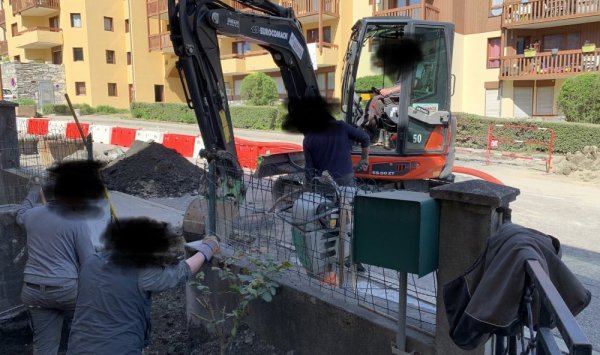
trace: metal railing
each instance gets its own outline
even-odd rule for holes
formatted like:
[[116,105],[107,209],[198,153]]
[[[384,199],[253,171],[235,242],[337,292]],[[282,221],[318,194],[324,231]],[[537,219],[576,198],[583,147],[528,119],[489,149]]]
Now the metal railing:
[[406,16],[414,19],[424,20],[439,21],[439,9],[431,5],[425,3],[414,5],[409,6],[386,9],[378,9],[374,1],[373,10],[373,16]]
[[503,6],[502,17],[502,26],[507,27],[530,24],[540,22],[572,19],[594,15],[600,15],[600,0],[532,0],[525,2],[518,0],[505,2]]
[[149,42],[149,51],[158,51],[173,47],[170,38],[170,32],[162,32],[164,33],[153,34],[148,36]]
[[575,50],[571,50],[559,51],[555,54],[548,52],[541,52],[532,57],[527,57],[524,55],[506,56],[501,58],[500,71],[500,79],[518,78],[523,79],[526,77],[531,78],[550,77],[554,78],[561,77],[568,77],[583,72],[600,72],[600,49],[596,49],[594,52],[584,53],[579,49]]
[[8,55],[8,45],[7,41],[0,41],[0,55]]
[[40,31],[55,32],[60,32],[63,30],[60,28],[49,27],[41,26],[35,26],[37,27],[32,27],[18,32],[14,35],[18,36],[30,32]]
[[147,16],[150,17],[156,16],[165,13],[167,13],[168,9],[167,4],[167,0],[147,0]]
[[60,8],[60,0],[13,0],[12,4],[13,14],[17,14],[30,9],[34,8],[41,7],[59,10]]

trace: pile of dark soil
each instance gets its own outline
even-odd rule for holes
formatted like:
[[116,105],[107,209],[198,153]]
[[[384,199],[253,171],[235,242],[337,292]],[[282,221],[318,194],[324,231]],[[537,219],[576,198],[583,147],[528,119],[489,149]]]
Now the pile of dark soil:
[[153,197],[177,197],[186,194],[197,194],[201,182],[205,177],[205,171],[190,162],[174,150],[165,147],[158,143],[148,143],[136,141],[126,153],[103,169],[103,176],[108,189],[114,190],[144,198]]

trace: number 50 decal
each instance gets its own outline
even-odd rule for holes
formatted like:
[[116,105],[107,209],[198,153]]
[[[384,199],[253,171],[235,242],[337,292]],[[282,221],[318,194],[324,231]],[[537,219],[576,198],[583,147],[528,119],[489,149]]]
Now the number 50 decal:
[[422,134],[413,134],[412,141],[412,143],[421,143],[422,141]]

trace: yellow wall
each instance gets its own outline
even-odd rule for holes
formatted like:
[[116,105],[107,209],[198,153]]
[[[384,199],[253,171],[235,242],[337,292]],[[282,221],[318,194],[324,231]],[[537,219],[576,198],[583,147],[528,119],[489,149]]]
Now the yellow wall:
[[485,95],[484,82],[498,81],[499,69],[487,69],[487,38],[500,37],[500,31],[489,32],[469,35],[455,35],[453,63],[453,73],[456,77],[455,95],[452,99],[452,107],[454,111],[459,111],[473,113],[483,115],[485,112]]

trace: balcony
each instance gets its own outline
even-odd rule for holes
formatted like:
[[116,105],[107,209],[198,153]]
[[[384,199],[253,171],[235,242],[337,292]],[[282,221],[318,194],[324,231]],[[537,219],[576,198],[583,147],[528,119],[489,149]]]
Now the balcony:
[[34,27],[18,32],[17,34],[12,40],[14,44],[17,48],[32,49],[45,49],[63,45],[63,38],[61,29],[46,27]]
[[531,0],[524,4],[519,0],[513,0],[504,2],[502,16],[502,28],[537,28],[554,27],[600,21],[600,0]]
[[323,42],[317,44],[317,66],[321,67],[324,66],[333,66],[337,65],[338,57],[338,46],[334,44]]
[[[318,22],[321,15],[323,20],[339,18],[339,0],[280,0],[278,4],[284,7],[292,8],[296,17],[301,21],[305,23]],[[235,9],[242,12],[254,13],[261,14],[261,12],[247,7],[233,0],[231,0],[230,5]]]
[[170,32],[162,32],[164,33],[153,34],[149,35],[149,50],[153,51],[174,52],[173,48],[172,43],[170,39]]
[[47,16],[53,14],[58,13],[60,9],[60,0],[13,0],[12,5],[13,15],[19,14],[23,16]]
[[167,0],[147,0],[147,16],[150,18],[158,18],[162,20],[168,20],[168,11]]
[[431,5],[424,3],[409,6],[386,9],[379,8],[376,1],[373,1],[373,16],[401,16],[410,17],[411,19],[420,20],[439,21],[439,9]]
[[6,24],[5,11],[4,9],[0,9],[0,27],[4,29],[6,29]]
[[8,55],[8,42],[6,41],[0,41],[0,54],[1,56],[5,56]]
[[600,49],[596,49],[594,52],[584,53],[580,49],[560,51],[554,55],[548,52],[539,53],[534,57],[527,57],[520,55],[502,57],[500,65],[500,80],[527,80],[556,79],[567,78],[583,72],[600,72]]

